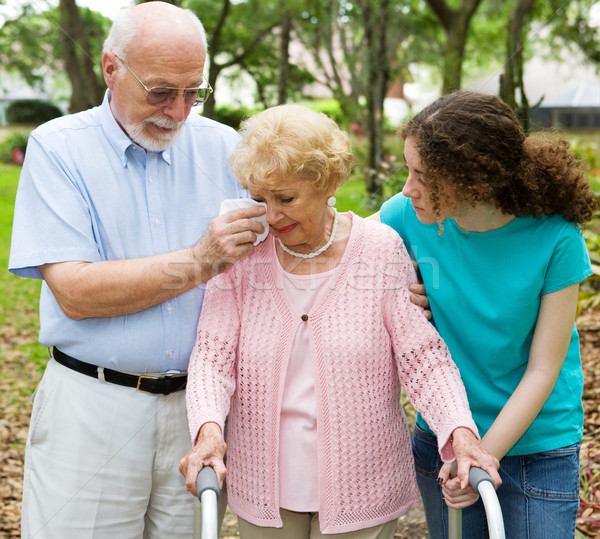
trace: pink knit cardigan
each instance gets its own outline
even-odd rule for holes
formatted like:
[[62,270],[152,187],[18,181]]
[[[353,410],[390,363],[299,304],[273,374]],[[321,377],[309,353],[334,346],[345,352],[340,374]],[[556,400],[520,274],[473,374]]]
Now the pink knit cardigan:
[[305,352],[314,365],[318,434],[319,515],[323,533],[343,533],[391,521],[419,503],[408,427],[400,402],[401,385],[438,437],[441,457],[446,461],[454,458],[449,438],[453,429],[464,425],[477,434],[459,374],[442,339],[416,306],[409,301],[408,285],[417,279],[400,237],[388,226],[349,214],[354,223],[346,251],[335,276],[335,287],[307,313],[297,313],[275,281],[275,248],[272,234],[252,254],[209,282],[198,327],[197,340],[190,361],[187,394],[187,407],[192,441],[203,423],[213,421],[223,427],[227,417],[227,488],[229,505],[239,516],[259,526],[282,527],[279,515],[278,439],[281,402],[288,360],[298,325],[308,324],[311,348]]

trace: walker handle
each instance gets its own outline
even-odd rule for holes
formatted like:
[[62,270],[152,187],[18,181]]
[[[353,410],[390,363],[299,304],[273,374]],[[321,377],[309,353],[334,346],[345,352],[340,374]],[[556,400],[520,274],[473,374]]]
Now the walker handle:
[[220,495],[220,491],[216,474],[214,470],[211,466],[204,466],[199,473],[197,479],[197,486],[198,498],[201,499],[202,493],[207,490],[212,490],[216,494],[217,500]]
[[194,529],[194,539],[219,539],[219,522],[218,499],[220,492],[217,479],[216,474],[211,466],[204,466],[198,475],[196,483],[200,503],[195,506]]
[[469,483],[472,488],[477,492],[479,492],[479,486],[481,482],[486,481],[490,483],[495,489],[495,484],[489,474],[482,469],[478,467],[471,467],[469,471]]
[[[484,506],[490,539],[505,539],[505,532],[501,508],[495,490],[495,485],[492,479],[483,469],[475,467],[471,467],[469,471],[469,484],[480,496]],[[448,535],[449,539],[461,539],[462,535],[462,511],[448,508]]]

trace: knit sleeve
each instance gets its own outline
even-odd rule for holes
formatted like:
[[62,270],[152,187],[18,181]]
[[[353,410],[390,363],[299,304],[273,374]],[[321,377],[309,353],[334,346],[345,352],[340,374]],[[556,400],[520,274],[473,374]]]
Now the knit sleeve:
[[416,281],[416,275],[405,248],[399,239],[388,259],[394,262],[387,264],[386,275],[390,292],[386,294],[384,313],[385,323],[391,339],[396,363],[401,384],[416,410],[419,411],[438,438],[438,447],[442,460],[447,462],[455,459],[450,440],[453,430],[459,427],[467,427],[478,435],[477,428],[472,418],[465,390],[458,369],[452,360],[448,348],[433,326],[424,317],[421,309],[410,302],[409,284]]
[[208,283],[197,329],[196,341],[190,357],[186,397],[188,420],[191,438],[194,444],[200,427],[207,422],[216,422],[223,430],[226,417],[229,411],[230,400],[235,388],[236,355],[240,324],[239,305],[241,294],[232,270],[214,278]]

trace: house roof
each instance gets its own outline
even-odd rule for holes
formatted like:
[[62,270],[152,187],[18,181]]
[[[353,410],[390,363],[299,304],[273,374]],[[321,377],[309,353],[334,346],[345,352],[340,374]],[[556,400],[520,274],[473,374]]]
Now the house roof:
[[590,80],[579,84],[568,91],[551,99],[546,100],[541,104],[540,108],[600,108],[600,80]]
[[[600,68],[586,60],[581,53],[569,52],[569,54],[560,51],[551,59],[541,52],[536,55],[534,50],[534,56],[526,62],[523,73],[525,90],[529,104],[533,106],[541,102],[541,107],[546,107],[556,99],[563,97],[585,82],[600,84]],[[470,83],[467,87],[476,91],[498,95],[499,91],[499,78],[503,68],[501,67],[486,77]],[[600,95],[600,89],[596,86],[596,96]],[[575,105],[566,105],[570,108]],[[580,103],[578,107],[584,107]]]

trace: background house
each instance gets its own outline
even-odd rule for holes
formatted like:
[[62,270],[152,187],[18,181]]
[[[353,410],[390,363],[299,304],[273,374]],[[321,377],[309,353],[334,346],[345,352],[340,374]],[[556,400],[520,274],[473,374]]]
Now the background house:
[[570,90],[554,98],[545,100],[532,114],[532,123],[538,128],[552,127],[570,129],[600,129],[600,77],[596,80],[590,80],[577,84]]
[[[533,129],[540,129],[550,127],[559,127],[571,129],[600,129],[600,75],[598,68],[585,59],[580,53],[569,52],[570,56],[567,60],[557,57],[550,59],[541,54],[530,59],[524,67],[524,85],[528,101],[531,107],[531,124]],[[501,66],[497,71],[468,85],[469,89],[499,95],[499,78],[502,71]]]

